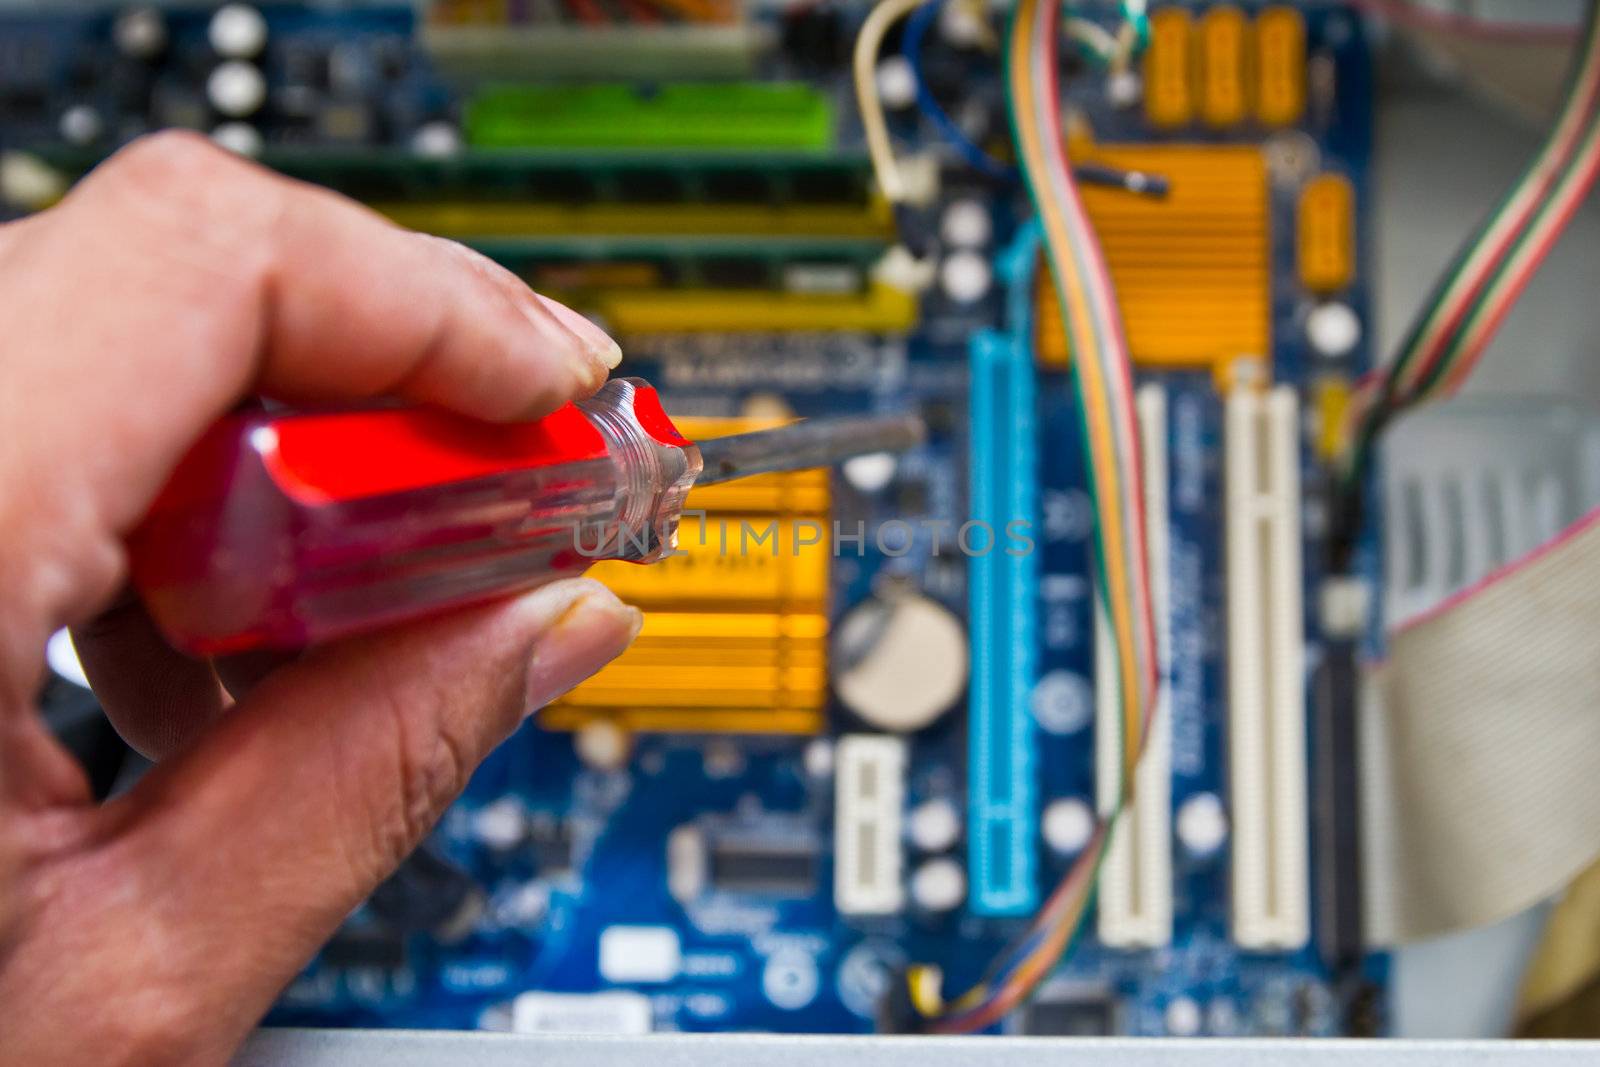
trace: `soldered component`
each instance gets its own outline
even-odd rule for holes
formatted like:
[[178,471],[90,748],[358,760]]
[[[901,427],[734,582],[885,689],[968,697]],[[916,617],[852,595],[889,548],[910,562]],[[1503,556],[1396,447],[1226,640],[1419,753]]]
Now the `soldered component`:
[[1312,178],[1301,190],[1296,211],[1296,268],[1301,283],[1314,294],[1330,294],[1346,288],[1354,280],[1356,255],[1355,189],[1347,177],[1336,173],[1325,173]]
[[[540,715],[540,724],[549,729],[571,732],[602,721],[625,732],[810,734],[820,731],[827,694],[830,489],[826,470],[807,470],[697,488],[689,494],[679,532],[679,554],[651,567],[603,562],[589,572],[646,613],[643,628],[632,649]],[[676,425],[697,439],[754,431],[772,423],[747,419],[679,419]]]
[[1308,74],[1305,17],[1296,9],[1286,6],[1270,6],[1259,12],[1255,20],[1256,117],[1261,124],[1270,127],[1290,126],[1300,121],[1305,112]]
[[820,856],[815,842],[810,840],[793,840],[748,834],[739,836],[718,836],[713,838],[708,855],[709,886],[719,891],[790,897],[807,897],[817,889],[820,864]]
[[1059,993],[1045,992],[1025,1007],[1022,1013],[1021,1030],[1027,1035],[1066,1037],[1101,1037],[1116,1034],[1119,1029],[1119,1014],[1116,1000],[1108,990],[1065,990]]
[[862,602],[841,621],[835,635],[834,684],[842,703],[873,728],[899,733],[924,729],[948,711],[964,693],[968,674],[967,637],[959,621],[946,607],[919,593],[909,592]]
[[935,857],[919,865],[911,874],[909,890],[912,904],[920,911],[937,914],[953,911],[964,901],[966,893],[966,874],[961,864],[951,857]]
[[[1271,350],[1271,289],[1270,194],[1266,160],[1260,148],[1243,145],[1172,144],[1132,146],[1084,146],[1075,154],[1110,166],[1164,176],[1171,190],[1165,198],[1131,196],[1120,190],[1086,187],[1081,192],[1106,256],[1135,362],[1144,367],[1211,369],[1219,382],[1229,381],[1235,360],[1261,357]],[[1043,364],[1065,366],[1069,356],[1059,308],[1046,274],[1040,272],[1035,303],[1037,356]]]
[[1250,27],[1248,18],[1241,9],[1229,3],[1210,8],[1201,18],[1199,23],[1200,117],[1206,125],[1219,130],[1242,124],[1248,116],[1249,98],[1246,81],[1249,64]]
[[1147,120],[1159,130],[1183,127],[1193,121],[1195,108],[1193,51],[1191,41],[1193,18],[1188,11],[1175,7],[1163,7],[1150,16],[1150,37],[1143,64],[1145,112]]
[[1328,376],[1318,380],[1313,384],[1311,395],[1315,417],[1312,441],[1316,457],[1325,463],[1331,463],[1340,455],[1345,439],[1345,423],[1353,392],[1349,380],[1340,377]]

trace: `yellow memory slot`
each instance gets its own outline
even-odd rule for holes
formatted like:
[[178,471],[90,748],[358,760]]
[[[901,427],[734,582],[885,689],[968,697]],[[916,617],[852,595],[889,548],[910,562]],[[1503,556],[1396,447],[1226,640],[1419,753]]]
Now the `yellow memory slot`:
[[625,289],[591,292],[575,299],[576,306],[602,320],[616,333],[751,332],[804,332],[831,330],[896,333],[913,328],[920,308],[915,294],[875,281],[862,293],[818,293],[755,291],[732,289]]
[[630,236],[782,236],[893,237],[893,216],[885,202],[874,200],[864,205],[796,204],[552,204],[504,202],[380,202],[370,206],[403,227],[458,239],[474,239],[539,235]]

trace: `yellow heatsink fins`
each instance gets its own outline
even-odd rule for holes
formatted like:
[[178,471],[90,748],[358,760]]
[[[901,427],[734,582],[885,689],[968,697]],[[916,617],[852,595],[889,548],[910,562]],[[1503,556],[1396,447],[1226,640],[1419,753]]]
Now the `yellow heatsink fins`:
[[1241,9],[1230,4],[1211,8],[1201,19],[1199,28],[1200,52],[1200,115],[1205,125],[1220,129],[1239,125],[1245,121],[1248,111],[1248,95],[1246,87],[1248,56],[1249,21]]
[[[761,476],[691,491],[678,537],[681,554],[649,567],[608,561],[589,572],[646,613],[643,628],[632,649],[539,716],[546,729],[572,731],[602,720],[632,732],[809,734],[821,731],[827,692],[827,611],[831,531],[830,489],[826,470]],[[693,440],[757,429],[771,422],[736,419],[678,419],[677,426]]]
[[[1255,146],[1165,144],[1137,146],[1075,146],[1074,158],[1163,175],[1171,186],[1167,198],[1154,199],[1103,188],[1084,187],[1083,198],[1104,250],[1125,324],[1134,362],[1160,368],[1210,368],[1220,382],[1228,381],[1236,359],[1263,359],[1270,354],[1270,255],[1268,175],[1262,152]],[[1036,352],[1046,365],[1066,365],[1069,357],[1059,309],[1047,271],[1040,268],[1036,306]]]
[[1257,118],[1264,126],[1277,127],[1293,125],[1302,117],[1306,104],[1307,63],[1306,54],[1306,29],[1303,16],[1293,8],[1274,6],[1262,10],[1255,19],[1256,39],[1256,72]]
[[1192,121],[1195,110],[1192,35],[1193,19],[1186,10],[1168,7],[1158,10],[1150,17],[1150,36],[1143,65],[1145,114],[1152,126],[1167,129],[1185,126]]
[[1328,294],[1345,288],[1353,281],[1355,274],[1356,239],[1355,228],[1355,193],[1351,182],[1342,175],[1330,173],[1317,176],[1306,183],[1301,192],[1296,213],[1297,244],[1296,251],[1297,271],[1302,284],[1313,293]]

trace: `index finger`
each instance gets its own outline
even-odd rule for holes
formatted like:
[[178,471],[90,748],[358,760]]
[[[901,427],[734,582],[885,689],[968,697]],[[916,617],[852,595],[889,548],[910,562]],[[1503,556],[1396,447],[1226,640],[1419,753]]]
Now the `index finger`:
[[0,231],[0,330],[8,340],[0,370],[0,421],[10,446],[0,451],[0,513],[7,515],[8,557],[30,566],[0,567],[0,591],[38,634],[84,618],[111,600],[122,579],[121,537],[137,522],[183,452],[205,427],[247,395],[263,393],[291,401],[334,401],[393,395],[492,420],[533,418],[597,387],[621,356],[614,342],[579,316],[533,294],[515,276],[458,244],[401,230],[374,213],[336,194],[272,174],[191,134],[163,133],[136,142],[90,174],[58,207]]

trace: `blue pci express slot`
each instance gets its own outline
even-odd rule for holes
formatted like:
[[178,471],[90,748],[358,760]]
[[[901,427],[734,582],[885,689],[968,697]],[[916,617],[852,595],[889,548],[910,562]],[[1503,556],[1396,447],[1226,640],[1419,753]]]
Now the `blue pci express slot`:
[[1007,552],[1006,529],[1037,531],[1037,443],[1035,366],[1030,342],[1032,317],[1029,303],[1038,239],[1028,233],[1002,258],[1001,271],[1011,285],[1007,334],[984,331],[974,336],[970,348],[970,493],[972,521],[986,525],[990,532],[989,552],[975,542],[968,559],[972,669],[970,684],[968,769],[970,909],[981,916],[1011,916],[1029,914],[1037,907],[1036,851],[1038,787],[1035,775],[1036,739],[1028,702],[1037,674],[1037,561],[1033,552]]

